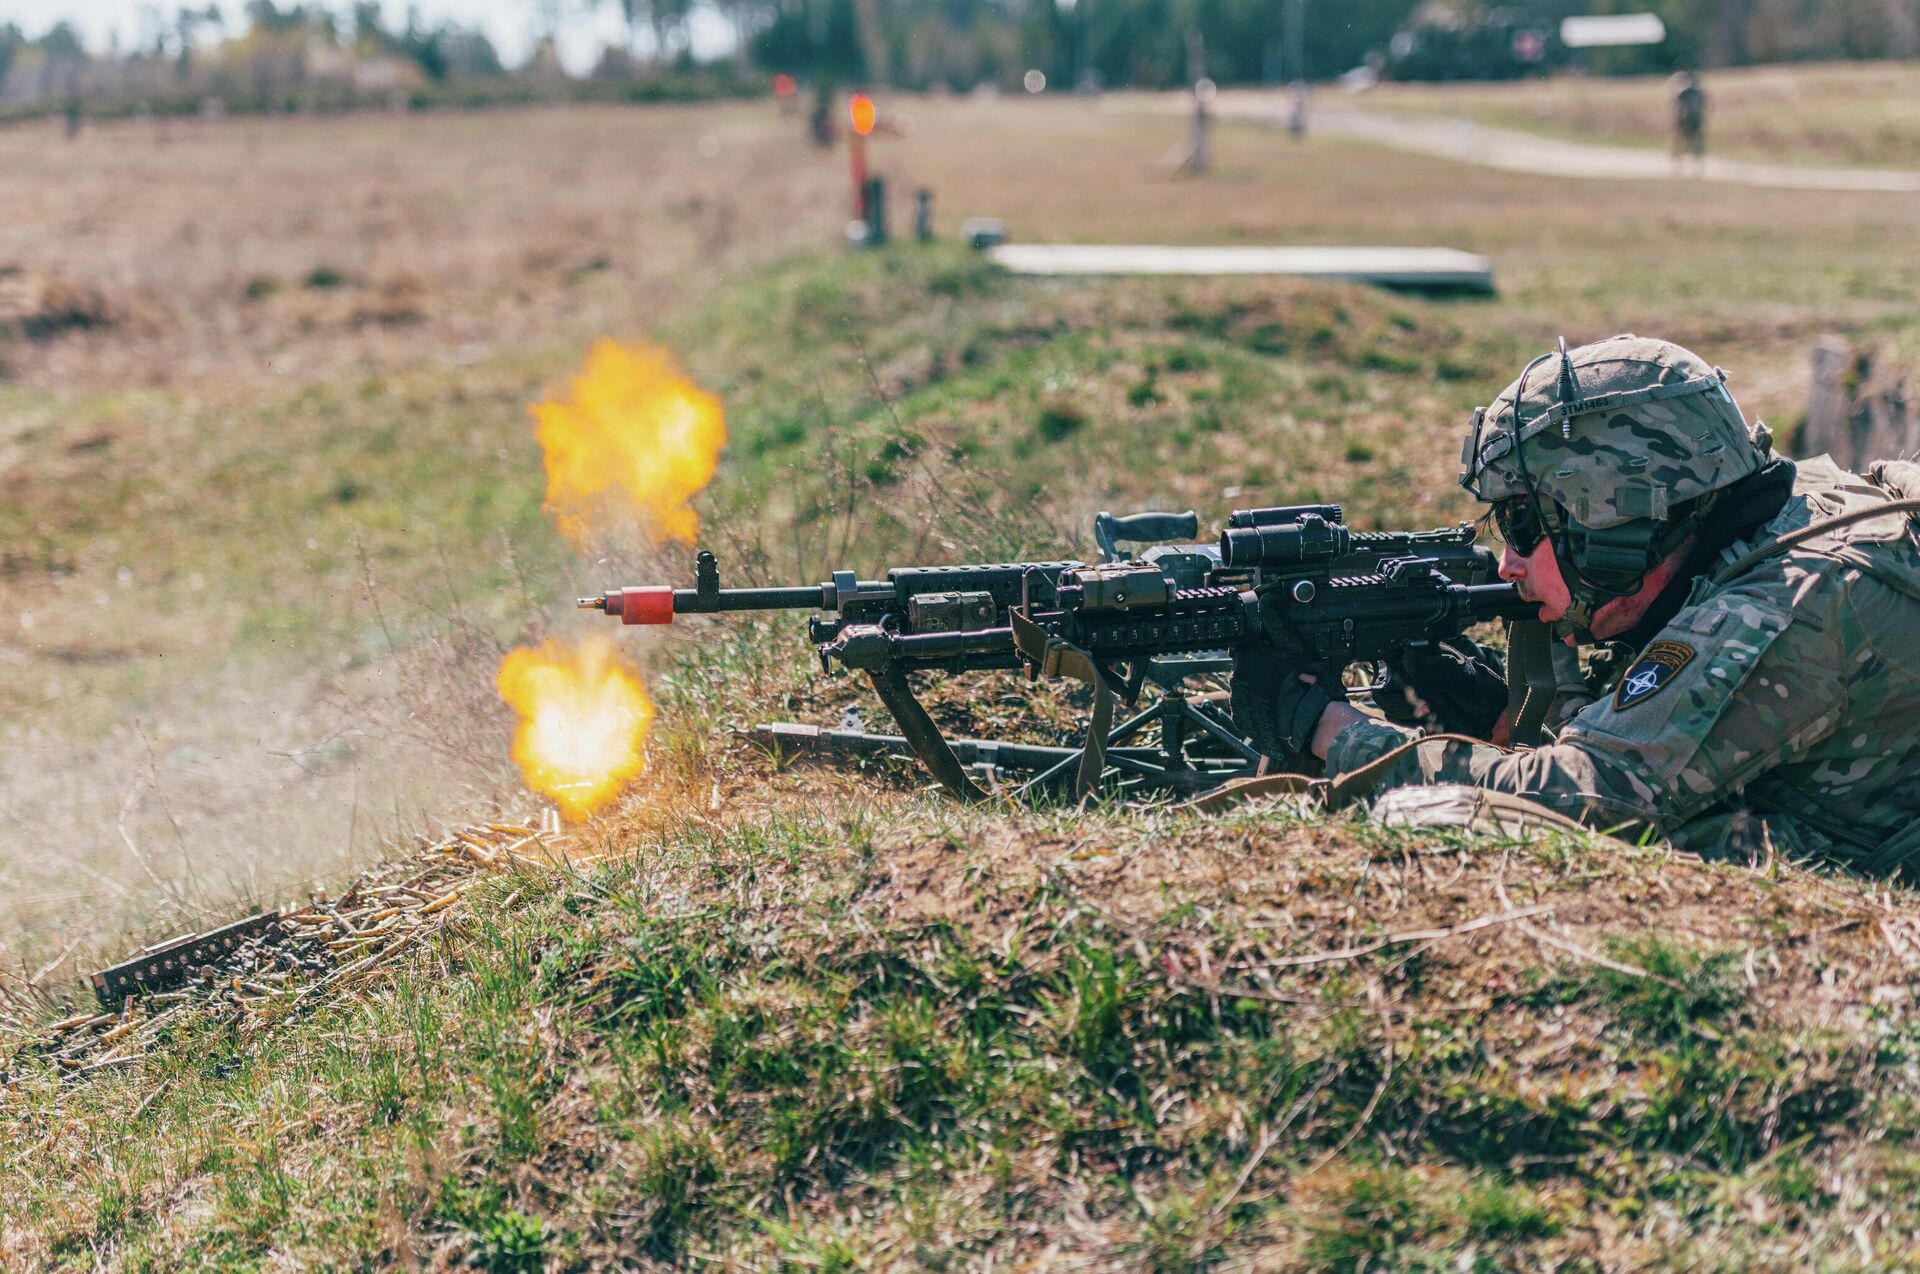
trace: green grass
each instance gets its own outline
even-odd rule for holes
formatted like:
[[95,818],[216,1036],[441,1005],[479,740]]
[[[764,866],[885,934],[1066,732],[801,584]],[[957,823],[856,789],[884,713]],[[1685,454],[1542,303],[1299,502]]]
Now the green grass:
[[[376,1268],[427,1259],[504,1270],[622,1264],[960,1268],[1058,1259],[1177,1270],[1232,1263],[1291,1269],[1726,1268],[1857,1261],[1862,1225],[1878,1260],[1916,1228],[1912,1027],[1894,954],[1867,926],[1802,941],[1868,906],[1865,887],[1782,868],[1778,879],[1580,836],[1502,844],[1268,807],[1229,815],[950,807],[896,775],[783,772],[726,743],[725,726],[777,714],[827,721],[868,696],[809,667],[796,623],[739,619],[652,654],[662,709],[640,805],[594,832],[622,853],[592,872],[530,875],[493,885],[457,929],[383,980],[253,1040],[211,1015],[179,1031],[144,1070],[67,1086],[32,1052],[13,1057],[0,1122],[0,1259],[28,1266]],[[830,570],[1079,550],[1095,508],[1196,507],[1205,521],[1253,503],[1340,498],[1356,524],[1441,524],[1470,512],[1450,479],[1453,423],[1501,383],[1540,334],[1528,318],[1344,287],[1275,282],[1051,284],[1003,278],[956,250],[794,260],[728,292],[662,333],[728,402],[733,443],[700,512],[728,582],[818,580]],[[567,562],[544,525],[523,406],[564,374],[577,351],[542,349],[464,369],[375,377],[254,406],[223,434],[204,415],[206,485],[175,474],[142,491],[136,477],[172,436],[161,431],[118,486],[93,469],[65,512],[6,523],[51,559],[89,554],[103,532],[150,593],[154,628],[205,622],[191,574],[224,581],[218,636],[250,651],[378,648],[461,627],[511,633],[526,610],[497,534],[543,579]],[[994,731],[1071,720],[1052,689],[988,678],[944,681],[931,697],[943,718]],[[1553,903],[1554,946],[1506,925],[1336,960],[1323,953],[1506,910],[1503,894]],[[133,394],[81,414],[160,428],[179,402]],[[363,558],[406,606],[376,617],[358,596]],[[115,510],[144,499],[157,532],[129,535]],[[23,412],[60,415],[52,398],[6,389]],[[664,569],[615,543],[616,569]]]
[[[1858,1087],[1899,1085],[1899,1070],[1861,1070],[1855,1045],[1805,1032],[1789,1040],[1746,998],[1688,999],[1677,1020],[1717,1028],[1716,1052],[1696,1051],[1645,987],[1567,971],[1560,1025],[1596,1040],[1514,1084],[1513,1051],[1528,1046],[1527,952],[1436,948],[1417,971],[1399,951],[1329,967],[1287,965],[1335,936],[1339,912],[1313,902],[1357,842],[1340,828],[1308,850],[1289,822],[1124,814],[1093,825],[1104,854],[1153,870],[1190,865],[1143,895],[1063,870],[1073,859],[1004,857],[1007,831],[1042,842],[1068,815],[971,814],[917,800],[895,810],[771,812],[718,833],[691,822],[635,845],[636,857],[580,874],[523,875],[490,890],[514,909],[478,908],[457,934],[369,991],[248,1044],[211,1018],[186,1028],[144,1082],[83,1086],[47,1115],[0,1107],[0,1140],[14,1147],[0,1190],[39,1254],[56,1262],[103,1249],[128,1268],[163,1267],[191,1248],[229,1269],[280,1263],[382,1264],[429,1249],[489,1270],[592,1266],[621,1258],[863,1266],[883,1251],[939,1269],[1013,1257],[1044,1233],[1151,1268],[1190,1269],[1232,1259],[1300,1269],[1502,1269],[1584,1259],[1583,1213],[1683,1220],[1696,1237],[1669,1253],[1676,1264],[1743,1233],[1729,1202],[1749,1195],[1807,1219],[1803,1239],[1844,1254],[1855,1240],[1819,1220],[1837,1207],[1815,1158],[1866,1139],[1846,1122]],[[931,827],[947,853],[986,867],[971,898],[936,915],[902,889],[899,871],[928,852]],[[1551,857],[1521,846],[1476,868],[1461,887],[1483,890],[1493,878],[1552,880]],[[1421,1010],[1457,978],[1513,988],[1478,991],[1470,1017]],[[1234,841],[1270,865],[1225,892],[1212,879]],[[1302,931],[1276,941],[1266,900],[1285,896]],[[59,1084],[29,1062],[17,1082],[37,1107]],[[205,1201],[184,1229],[164,1203],[184,1191]],[[63,1153],[97,1140],[109,1153],[50,1172]],[[170,1084],[132,1128],[120,1120],[162,1078]],[[1261,994],[1203,989],[1202,949],[1223,981]],[[1660,974],[1699,972],[1701,961],[1677,956]],[[1417,854],[1441,843],[1414,833],[1400,847]],[[1734,870],[1700,866],[1701,879],[1734,883]],[[1882,1201],[1913,1223],[1911,1195]],[[1587,896],[1618,890],[1631,874],[1613,874]]]

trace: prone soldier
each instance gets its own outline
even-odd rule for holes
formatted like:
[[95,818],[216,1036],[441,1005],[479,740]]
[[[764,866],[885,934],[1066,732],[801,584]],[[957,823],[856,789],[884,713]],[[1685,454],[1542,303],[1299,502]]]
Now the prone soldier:
[[1878,461],[1863,476],[1842,471],[1827,457],[1798,463],[1773,454],[1765,425],[1748,426],[1718,369],[1668,341],[1622,336],[1535,359],[1490,406],[1473,414],[1460,482],[1490,507],[1506,543],[1499,568],[1566,644],[1622,643],[1633,651],[1613,691],[1580,710],[1541,746],[1513,751],[1492,744],[1510,725],[1505,677],[1471,645],[1426,650],[1401,670],[1454,734],[1435,738],[1363,715],[1348,704],[1335,674],[1268,647],[1238,652],[1232,689],[1234,720],[1268,757],[1320,756],[1331,773],[1376,788],[1459,782],[1527,798],[1599,828],[1652,832],[1702,854],[1830,857],[1873,872],[1920,871],[1920,464]]

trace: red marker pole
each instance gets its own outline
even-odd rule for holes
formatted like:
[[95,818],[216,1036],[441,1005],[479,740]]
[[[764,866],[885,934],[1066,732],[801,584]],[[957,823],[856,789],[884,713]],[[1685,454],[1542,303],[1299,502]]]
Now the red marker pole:
[[864,220],[866,215],[865,196],[867,168],[864,136],[856,133],[851,138],[850,145],[852,188],[852,213],[855,220]]
[[863,221],[867,218],[866,197],[867,176],[866,138],[872,133],[876,121],[877,111],[871,97],[857,92],[849,99],[849,114],[852,133],[850,141],[850,156],[853,196],[852,203],[854,219]]

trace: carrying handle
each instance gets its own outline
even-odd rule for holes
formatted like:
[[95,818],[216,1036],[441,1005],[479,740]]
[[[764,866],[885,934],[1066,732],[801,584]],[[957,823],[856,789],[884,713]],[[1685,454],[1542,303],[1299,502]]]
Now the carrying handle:
[[1117,546],[1122,543],[1149,543],[1192,542],[1198,538],[1199,520],[1196,511],[1190,510],[1183,513],[1146,512],[1119,517],[1104,511],[1097,513],[1094,524],[1094,538],[1105,560],[1110,562],[1124,559]]

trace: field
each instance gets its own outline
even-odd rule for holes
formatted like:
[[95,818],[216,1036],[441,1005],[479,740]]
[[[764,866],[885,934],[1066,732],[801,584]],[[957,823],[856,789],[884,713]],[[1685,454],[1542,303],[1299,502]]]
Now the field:
[[[1712,154],[1777,163],[1910,168],[1920,165],[1920,70],[1907,62],[1784,65],[1729,69],[1706,73],[1701,82],[1709,94],[1708,143]],[[1481,123],[1596,143],[1667,148],[1672,137],[1672,108],[1665,78],[1555,78],[1515,84],[1383,85],[1352,102],[1369,108],[1457,116]]]
[[[68,147],[50,125],[0,131],[0,163],[28,177],[29,214],[0,227],[0,573],[4,960],[11,1033],[80,1003],[73,973],[135,945],[339,883],[404,835],[463,820],[533,816],[508,776],[492,669],[515,638],[580,628],[568,598],[689,565],[683,552],[579,559],[549,530],[526,406],[563,385],[594,335],[664,341],[727,404],[731,444],[701,507],[705,541],[741,581],[817,581],[836,568],[1080,551],[1094,510],[1343,499],[1359,524],[1439,525],[1474,513],[1452,482],[1459,423],[1546,342],[1634,330],[1677,338],[1728,368],[1743,405],[1791,438],[1818,334],[1913,344],[1920,199],[1529,179],[1228,125],[1204,183],[1157,177],[1176,116],[1055,100],[907,103],[914,129],[874,147],[896,190],[931,186],[942,228],[992,213],[1026,240],[1448,244],[1494,257],[1499,299],[1455,302],[1303,282],[1014,281],[950,244],[841,254],[843,156],[812,151],[769,105],[382,117],[103,125]],[[140,1066],[65,1084],[43,1058],[0,1042],[0,1262],[24,1267],[476,1263],[504,1270],[647,1262],[907,1268],[1045,1262],[1098,1268],[1901,1267],[1915,1242],[1911,894],[1790,864],[1707,864],[1591,837],[1490,841],[1268,807],[1230,815],[954,809],[902,771],[781,770],[727,740],[726,725],[783,716],[831,724],[865,693],[812,671],[797,625],[732,621],[640,643],[662,702],[649,776],[574,844],[617,851],[609,866],[511,875],[393,974],[259,1037],[210,1011]],[[948,721],[1006,724],[1034,691],[993,680],[936,689]]]

